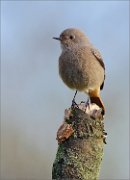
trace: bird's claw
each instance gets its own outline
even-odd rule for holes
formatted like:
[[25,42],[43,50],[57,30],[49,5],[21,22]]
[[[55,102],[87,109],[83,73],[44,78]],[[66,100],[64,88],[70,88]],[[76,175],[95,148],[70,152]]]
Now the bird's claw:
[[75,107],[79,108],[78,104],[75,102],[75,98],[74,100],[73,98],[71,108],[75,108]]
[[75,102],[75,98],[77,94],[77,89],[73,98],[71,108],[75,108],[75,107],[79,108],[78,104]]

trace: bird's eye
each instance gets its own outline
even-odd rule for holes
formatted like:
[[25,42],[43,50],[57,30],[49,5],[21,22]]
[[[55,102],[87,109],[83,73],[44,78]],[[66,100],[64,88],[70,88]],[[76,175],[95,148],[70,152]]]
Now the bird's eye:
[[71,35],[69,37],[70,39],[74,39],[75,37]]

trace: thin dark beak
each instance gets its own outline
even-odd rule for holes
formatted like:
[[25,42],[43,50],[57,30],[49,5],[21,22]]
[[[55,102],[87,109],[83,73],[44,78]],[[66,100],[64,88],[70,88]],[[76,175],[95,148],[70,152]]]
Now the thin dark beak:
[[59,36],[59,38],[57,37],[53,37],[53,39],[61,41],[59,40],[61,40]]

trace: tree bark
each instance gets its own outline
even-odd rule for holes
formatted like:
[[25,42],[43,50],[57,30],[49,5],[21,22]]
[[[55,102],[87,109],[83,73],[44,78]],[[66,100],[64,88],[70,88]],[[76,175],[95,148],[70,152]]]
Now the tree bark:
[[99,176],[99,172],[102,159],[103,155],[103,149],[105,141],[105,135],[103,119],[101,112],[101,110],[98,106],[90,104],[87,108],[85,104],[80,104],[78,108],[76,106],[65,111],[65,116],[64,121],[62,125],[59,129],[57,133],[57,137],[58,143],[59,143],[55,161],[54,160],[52,171],[52,179],[59,180],[97,180]]

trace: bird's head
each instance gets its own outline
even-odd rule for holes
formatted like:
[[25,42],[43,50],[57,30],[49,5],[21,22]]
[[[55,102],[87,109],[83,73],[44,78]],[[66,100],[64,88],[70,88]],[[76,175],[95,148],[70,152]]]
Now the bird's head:
[[72,28],[71,28],[64,30],[60,35],[60,37],[53,37],[53,39],[59,40],[61,44],[61,46],[63,50],[66,49],[70,49],[75,47],[84,46],[89,42],[89,41],[85,34],[78,29]]

